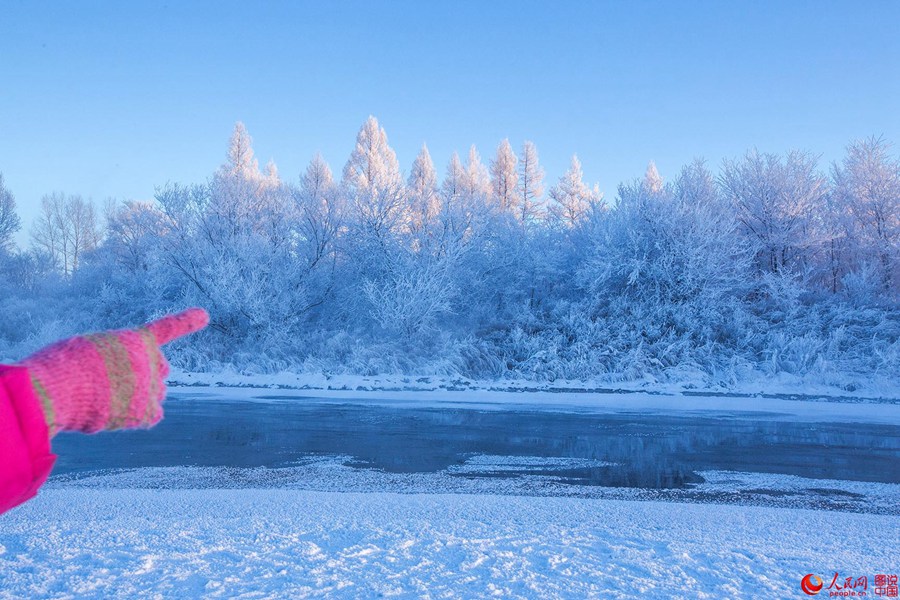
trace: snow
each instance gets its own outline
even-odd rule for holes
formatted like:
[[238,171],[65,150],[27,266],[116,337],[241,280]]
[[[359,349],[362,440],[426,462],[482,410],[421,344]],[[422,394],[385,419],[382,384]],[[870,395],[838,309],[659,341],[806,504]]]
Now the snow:
[[497,597],[501,598],[674,597],[715,598],[796,597],[805,573],[860,575],[897,571],[895,543],[900,530],[897,517],[791,509],[585,499],[441,494],[349,493],[269,489],[217,490],[166,490],[52,489],[0,519],[0,598],[153,597],[265,598],[280,597]]
[[597,391],[581,386],[529,387],[524,389],[514,385],[503,387],[486,382],[463,381],[433,377],[414,378],[402,377],[359,377],[347,376],[327,378],[284,373],[262,377],[244,376],[234,373],[201,374],[174,372],[169,386],[175,393],[260,402],[317,400],[403,407],[477,408],[483,410],[500,410],[514,408],[533,410],[612,412],[637,411],[646,413],[709,416],[746,416],[803,422],[830,422],[900,424],[900,389],[888,397],[806,395],[802,396],[718,394],[696,393],[681,391],[653,392],[623,389]]
[[421,473],[399,473],[361,467],[354,456],[308,455],[290,467],[268,468],[203,467],[191,466],[169,467],[146,467],[137,469],[101,471],[54,476],[44,489],[270,489],[357,493],[377,493],[387,491],[409,494],[462,494],[486,496],[572,497],[594,499],[682,502],[751,505],[781,508],[825,509],[900,517],[900,483],[888,483],[817,479],[779,474],[705,470],[696,472],[704,481],[685,488],[654,489],[586,485],[575,482],[561,472],[593,461],[571,458],[472,456],[460,465],[452,465],[442,471]]
[[276,373],[257,373],[237,370],[229,366],[205,372],[186,371],[174,366],[168,380],[175,385],[204,385],[222,387],[270,387],[282,389],[393,391],[502,391],[514,393],[542,391],[580,393],[609,393],[613,392],[676,395],[723,396],[734,398],[749,397],[773,397],[852,402],[889,402],[900,403],[900,386],[896,377],[881,378],[874,376],[868,378],[866,385],[848,386],[852,391],[833,385],[827,385],[787,374],[757,378],[749,377],[725,386],[715,387],[705,385],[702,377],[685,374],[681,380],[674,382],[664,382],[649,376],[641,379],[628,381],[576,380],[559,379],[551,382],[509,378],[480,380],[457,376],[443,376],[437,375],[417,376],[384,374],[375,376],[344,374],[328,374],[287,370]]

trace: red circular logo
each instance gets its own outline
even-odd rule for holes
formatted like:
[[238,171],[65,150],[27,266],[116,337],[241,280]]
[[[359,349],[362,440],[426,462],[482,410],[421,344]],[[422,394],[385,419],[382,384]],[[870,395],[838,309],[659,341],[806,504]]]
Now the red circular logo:
[[801,581],[801,590],[808,595],[816,595],[821,591],[823,584],[821,578],[813,574],[807,574]]

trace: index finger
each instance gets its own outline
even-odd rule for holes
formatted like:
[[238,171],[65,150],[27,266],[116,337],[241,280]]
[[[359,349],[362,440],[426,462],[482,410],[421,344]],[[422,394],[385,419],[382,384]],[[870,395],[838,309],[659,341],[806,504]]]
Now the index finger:
[[169,315],[146,325],[146,329],[152,332],[160,346],[168,343],[180,337],[193,333],[202,329],[209,323],[209,315],[203,308],[191,308],[180,313]]

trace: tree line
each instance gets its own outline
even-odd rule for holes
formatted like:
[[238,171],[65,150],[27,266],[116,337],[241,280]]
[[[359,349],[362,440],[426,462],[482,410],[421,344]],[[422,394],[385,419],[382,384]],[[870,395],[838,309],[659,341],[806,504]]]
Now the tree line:
[[79,195],[46,195],[30,231],[31,247],[19,250],[11,240],[21,226],[13,196],[0,179],[0,302],[6,322],[0,325],[0,355],[12,356],[71,331],[135,323],[180,305],[201,304],[212,312],[212,328],[197,341],[176,351],[176,361],[188,368],[209,369],[225,363],[252,370],[293,369],[359,373],[422,373],[541,379],[639,378],[647,376],[729,383],[754,374],[788,373],[834,380],[841,374],[900,375],[900,162],[882,138],[851,142],[843,159],[823,173],[815,156],[798,150],[781,155],[752,151],[713,170],[698,159],[665,182],[651,162],[644,177],[620,185],[613,199],[585,183],[577,156],[557,182],[546,183],[535,145],[526,141],[518,152],[504,139],[486,164],[473,145],[464,161],[454,153],[441,178],[424,145],[405,178],[384,130],[372,116],[363,125],[338,182],[323,157],[316,155],[298,179],[283,179],[273,162],[260,169],[246,127],[237,123],[223,164],[206,182],[161,186],[152,202],[109,202],[100,210]]

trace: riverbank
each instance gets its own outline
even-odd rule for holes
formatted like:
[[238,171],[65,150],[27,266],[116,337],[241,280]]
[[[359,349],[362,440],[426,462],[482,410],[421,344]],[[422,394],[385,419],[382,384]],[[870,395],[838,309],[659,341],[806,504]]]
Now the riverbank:
[[281,375],[266,379],[260,376],[222,376],[179,372],[174,374],[169,383],[173,396],[212,397],[258,402],[287,402],[314,399],[318,402],[329,402],[417,408],[432,407],[496,410],[514,409],[611,413],[638,411],[646,414],[715,416],[742,415],[755,418],[810,422],[833,422],[887,424],[900,424],[900,394],[883,396],[803,394],[748,394],[694,390],[584,387],[575,385],[563,386],[526,387],[428,377],[418,378],[346,377],[326,379],[320,376]]
[[798,596],[800,581],[807,573],[818,574],[827,583],[838,570],[841,578],[898,572],[895,549],[900,523],[894,516],[757,507],[598,500],[440,494],[336,493],[289,490],[65,490],[50,490],[0,519],[0,598],[167,597],[248,598],[380,597],[617,598],[750,598]]

